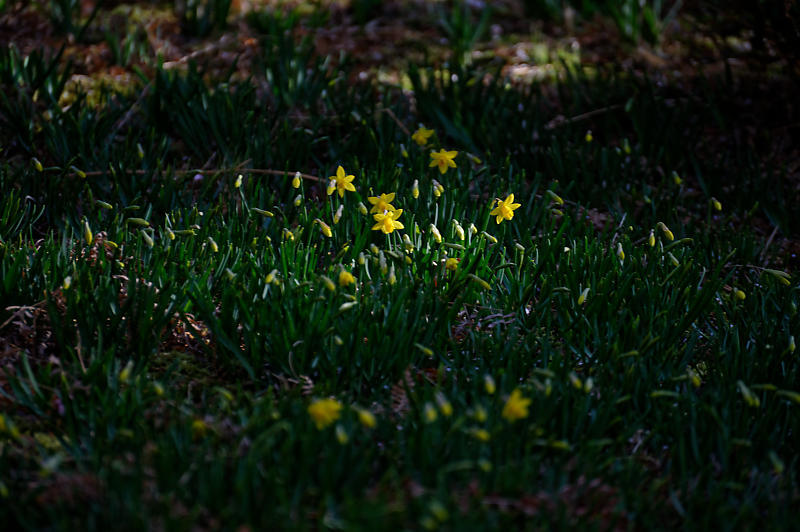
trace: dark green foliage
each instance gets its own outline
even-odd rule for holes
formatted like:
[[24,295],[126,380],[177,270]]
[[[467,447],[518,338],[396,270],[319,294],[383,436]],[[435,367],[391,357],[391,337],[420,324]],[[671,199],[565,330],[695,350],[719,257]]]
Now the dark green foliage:
[[[69,106],[59,104],[68,73],[37,53],[25,59],[9,47],[0,54],[2,145],[0,216],[0,498],[0,521],[16,528],[225,528],[346,529],[647,528],[792,528],[798,497],[799,366],[794,341],[800,334],[797,283],[746,222],[758,215],[792,231],[792,195],[757,151],[721,143],[715,158],[707,157],[708,125],[727,127],[725,99],[709,88],[690,94],[618,72],[567,70],[562,80],[519,87],[493,72],[455,62],[450,68],[412,67],[408,73],[413,95],[377,84],[348,82],[347,63],[318,58],[289,35],[293,20],[263,17],[250,20],[264,35],[257,69],[249,80],[216,79],[196,65],[183,72],[156,70],[130,92],[107,87],[75,94]],[[374,229],[368,198],[393,191],[404,227],[386,235]],[[318,429],[307,408],[326,396],[343,404],[339,419]],[[356,192],[325,194],[338,165],[355,175]],[[513,422],[502,411],[514,389],[532,401],[526,416]],[[431,150],[459,151],[447,174],[429,166]],[[491,210],[512,192],[520,207],[499,225]],[[421,123],[435,132],[423,147],[408,136]],[[357,277],[353,286],[338,282],[343,269]]]

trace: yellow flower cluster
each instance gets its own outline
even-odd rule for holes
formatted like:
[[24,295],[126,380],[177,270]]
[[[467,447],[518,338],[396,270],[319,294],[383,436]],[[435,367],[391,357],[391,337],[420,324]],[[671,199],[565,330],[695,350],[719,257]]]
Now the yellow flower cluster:
[[[323,430],[331,425],[340,419],[343,408],[343,404],[335,398],[314,399],[308,406],[307,411],[313,422],[318,430]],[[367,428],[373,428],[378,424],[374,414],[368,410],[354,406],[352,408],[355,412],[360,423]],[[337,426],[336,436],[341,444],[347,443],[348,439],[347,434],[341,426]]]

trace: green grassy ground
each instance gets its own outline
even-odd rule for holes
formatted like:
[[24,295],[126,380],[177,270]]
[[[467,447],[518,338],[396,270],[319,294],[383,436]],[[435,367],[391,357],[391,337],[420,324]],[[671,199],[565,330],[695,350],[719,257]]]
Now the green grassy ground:
[[[690,92],[621,71],[569,68],[559,80],[513,85],[487,66],[408,66],[404,87],[357,81],[345,63],[336,66],[268,25],[250,79],[235,81],[199,70],[143,72],[132,87],[64,95],[67,74],[46,56],[0,51],[3,163],[0,167],[0,347],[0,516],[25,528],[481,529],[501,527],[623,529],[791,529],[797,516],[800,412],[798,287],[787,265],[793,257],[753,228],[770,223],[788,235],[798,230],[785,172],[750,148],[717,140],[734,123],[718,85],[695,85]],[[451,166],[431,167],[441,149],[457,152]],[[329,184],[340,165],[354,187]],[[377,204],[381,194],[394,194],[390,209]]]

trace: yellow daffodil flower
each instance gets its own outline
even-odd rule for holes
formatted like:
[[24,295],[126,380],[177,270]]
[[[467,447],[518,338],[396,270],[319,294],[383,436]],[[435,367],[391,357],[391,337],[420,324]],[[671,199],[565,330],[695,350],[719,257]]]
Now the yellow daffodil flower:
[[388,194],[382,194],[376,197],[368,197],[368,201],[372,204],[372,206],[369,212],[372,213],[379,213],[381,214],[387,211],[394,211],[396,210],[391,204],[395,197],[396,193],[390,193]]
[[356,282],[355,277],[351,273],[346,270],[342,270],[338,277],[338,284],[342,287],[346,287]]
[[396,220],[402,215],[403,209],[392,211],[386,211],[385,214],[375,214],[373,217],[376,223],[372,228],[372,230],[380,230],[386,234],[390,234],[396,229],[403,229],[404,225]]
[[504,406],[502,413],[502,417],[511,422],[528,417],[529,413],[528,408],[531,402],[531,399],[523,397],[521,392],[518,388],[512,391],[512,392]]
[[514,215],[513,211],[522,205],[518,203],[514,203],[514,193],[508,195],[505,200],[501,200],[497,199],[497,206],[489,214],[496,217],[496,223],[499,224],[504,220],[511,220]]
[[301,175],[299,171],[297,171],[292,181],[292,187],[296,189],[300,188],[301,182]]
[[342,408],[342,404],[335,399],[326,398],[312,401],[307,410],[310,416],[314,422],[318,430],[322,430],[340,418]]
[[459,259],[452,257],[446,260],[445,266],[446,270],[451,271],[456,271],[458,267]]
[[375,416],[368,410],[359,408],[356,410],[359,422],[366,428],[374,428],[377,423]]
[[334,190],[337,190],[340,197],[344,197],[345,191],[354,191],[356,190],[352,182],[354,179],[354,175],[346,175],[346,173],[342,166],[338,166],[336,176],[330,176],[331,183],[327,190],[328,195],[332,194]]
[[420,146],[426,146],[427,142],[434,132],[434,130],[421,127],[412,134],[412,140],[416,142]]
[[457,168],[454,159],[458,153],[457,151],[447,151],[441,148],[439,152],[431,152],[430,156],[432,159],[428,167],[437,167],[442,175],[447,172],[448,168]]

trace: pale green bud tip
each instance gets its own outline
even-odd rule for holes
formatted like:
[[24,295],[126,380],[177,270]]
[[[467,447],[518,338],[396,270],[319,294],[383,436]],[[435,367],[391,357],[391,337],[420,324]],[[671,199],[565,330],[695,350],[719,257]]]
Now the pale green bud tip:
[[658,222],[657,226],[661,229],[667,239],[670,241],[674,240],[674,236],[670,229],[662,222]]
[[329,278],[327,276],[321,275],[320,278],[327,289],[332,292],[335,292],[336,288],[336,286],[334,282]]
[[83,230],[84,238],[87,244],[87,245],[91,245],[93,241],[93,235],[90,227],[87,220],[84,217],[83,224]]
[[491,290],[491,286],[489,283],[482,279],[470,273],[471,274],[467,274],[470,278],[485,290]]
[[487,394],[492,395],[496,392],[496,384],[492,376],[487,373],[484,377],[484,388]]
[[737,385],[741,394],[747,405],[754,408],[758,408],[760,405],[760,399],[741,381],[737,381]]
[[555,202],[560,205],[564,205],[564,201],[561,197],[551,190],[547,190],[547,195]]
[[262,216],[267,217],[274,217],[274,213],[271,212],[271,211],[259,209],[260,208],[251,208],[251,211]]
[[433,356],[434,354],[433,350],[429,348],[418,343],[414,343],[414,346],[418,348],[421,351],[427,356]]
[[577,303],[578,305],[582,305],[586,300],[590,291],[590,287],[586,287],[581,293],[578,298]]
[[86,173],[75,166],[71,164],[70,169],[70,170],[80,177],[81,179],[85,179],[87,177]]
[[133,369],[133,361],[129,361],[126,365],[121,371],[119,375],[119,381],[126,384],[129,380]]
[[771,269],[764,269],[763,271],[773,276],[777,279],[783,284],[787,286],[791,286],[791,276],[787,273],[783,271],[779,270]]
[[680,263],[676,257],[670,252],[667,252],[668,257],[673,266],[677,266],[676,267],[680,265]]

